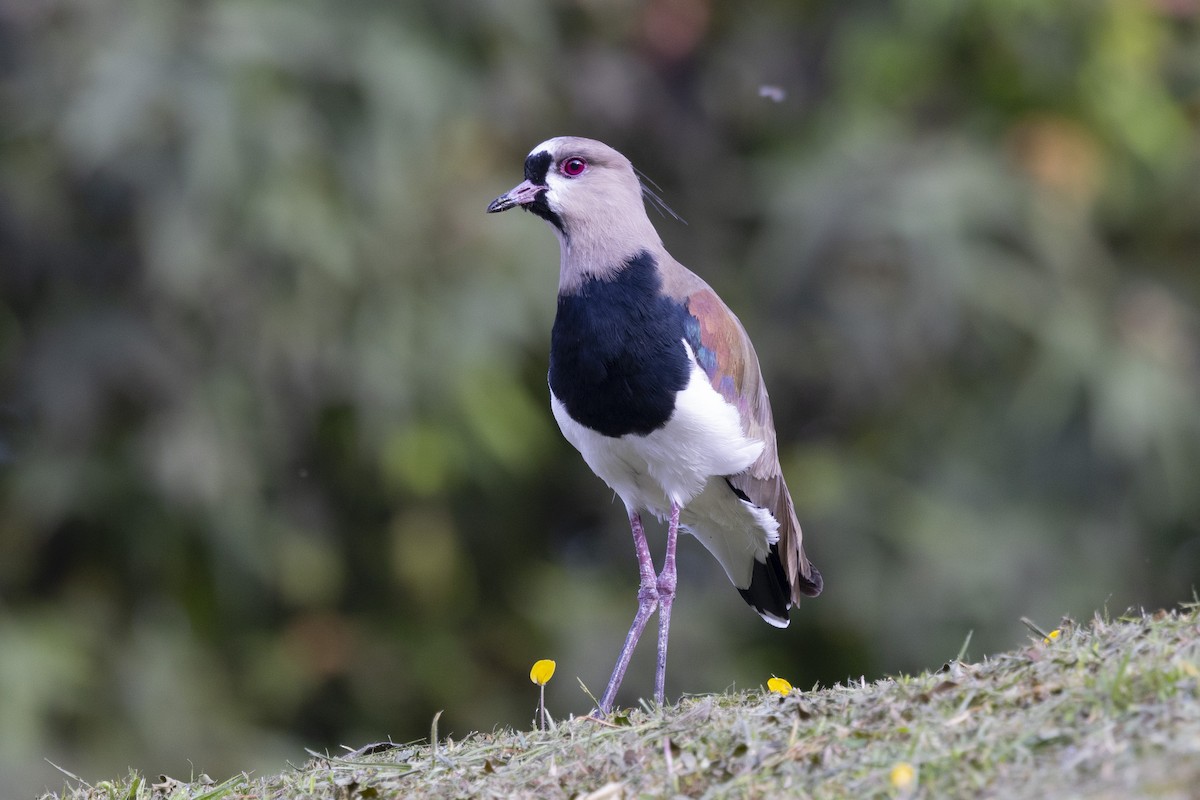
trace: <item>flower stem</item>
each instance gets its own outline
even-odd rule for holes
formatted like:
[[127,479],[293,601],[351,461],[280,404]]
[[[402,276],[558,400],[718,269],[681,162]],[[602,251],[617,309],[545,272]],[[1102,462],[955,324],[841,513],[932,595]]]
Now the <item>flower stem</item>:
[[540,730],[545,731],[546,727],[545,707],[544,700],[545,684],[541,684],[539,687],[538,725]]

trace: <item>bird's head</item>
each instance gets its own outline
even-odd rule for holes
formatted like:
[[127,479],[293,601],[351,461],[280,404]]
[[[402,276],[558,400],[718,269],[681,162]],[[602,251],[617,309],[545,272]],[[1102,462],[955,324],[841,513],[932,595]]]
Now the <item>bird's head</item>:
[[496,198],[487,208],[488,213],[502,212],[519,206],[547,220],[554,228],[562,244],[565,268],[569,262],[579,262],[581,269],[592,272],[661,242],[647,216],[643,202],[643,186],[629,159],[600,141],[577,137],[556,137],[536,146],[525,159],[525,181]]

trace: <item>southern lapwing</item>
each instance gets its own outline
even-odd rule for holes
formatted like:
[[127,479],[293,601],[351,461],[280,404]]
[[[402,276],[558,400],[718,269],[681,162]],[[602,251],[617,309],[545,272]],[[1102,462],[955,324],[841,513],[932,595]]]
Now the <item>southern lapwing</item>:
[[[552,411],[563,433],[594,472],[620,496],[628,513],[640,570],[638,608],[599,707],[609,712],[639,637],[653,612],[660,611],[655,698],[662,705],[670,616],[676,588],[676,543],[679,529],[692,533],[716,558],[744,599],[771,625],[786,627],[789,609],[804,595],[815,596],[822,590],[822,576],[804,554],[801,529],[779,465],[771,408],[755,351],[739,320],[703,280],[676,261],[665,249],[642,204],[644,188],[628,159],[600,141],[562,136],[537,145],[524,161],[525,181],[494,200],[486,211],[499,212],[520,206],[548,221],[560,242],[561,256],[556,318],[552,329],[549,374]],[[664,566],[656,576],[641,519],[644,510],[668,523]]]

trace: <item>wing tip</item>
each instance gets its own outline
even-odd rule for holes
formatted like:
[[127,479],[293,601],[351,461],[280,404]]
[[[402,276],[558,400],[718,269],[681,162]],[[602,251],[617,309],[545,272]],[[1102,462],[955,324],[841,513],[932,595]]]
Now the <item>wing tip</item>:
[[806,562],[808,567],[809,576],[806,576],[802,573],[798,575],[797,586],[798,591],[802,594],[809,597],[816,597],[823,591],[823,577],[820,571],[810,562]]

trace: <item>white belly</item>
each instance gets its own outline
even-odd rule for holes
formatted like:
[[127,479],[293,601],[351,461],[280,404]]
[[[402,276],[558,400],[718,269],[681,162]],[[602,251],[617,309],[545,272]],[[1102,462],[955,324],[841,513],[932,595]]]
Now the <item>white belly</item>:
[[590,468],[620,496],[629,511],[647,510],[662,519],[668,514],[672,501],[684,507],[703,490],[710,478],[740,473],[757,459],[764,447],[763,442],[744,436],[738,410],[713,389],[706,375],[693,358],[688,385],[676,395],[674,412],[664,426],[646,435],[605,436],[574,421],[558,398],[551,394],[553,413],[564,435],[579,451]]

